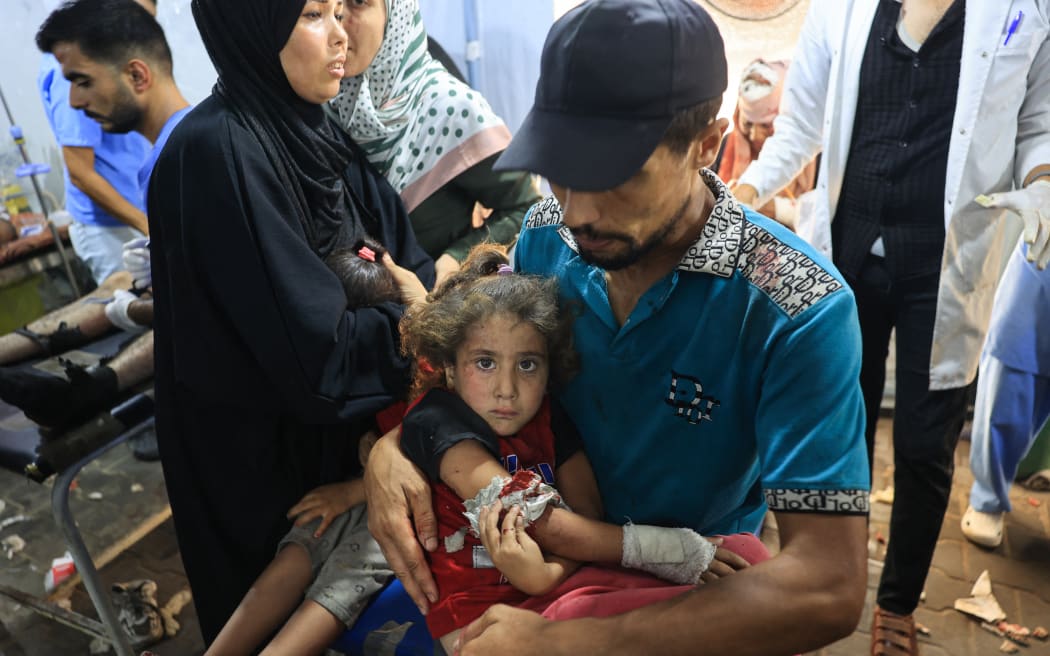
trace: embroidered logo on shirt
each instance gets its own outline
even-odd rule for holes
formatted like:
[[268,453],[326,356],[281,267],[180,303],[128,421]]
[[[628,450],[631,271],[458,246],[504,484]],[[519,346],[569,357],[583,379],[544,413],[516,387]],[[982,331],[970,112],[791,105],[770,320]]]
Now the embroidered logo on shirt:
[[674,408],[675,415],[683,418],[692,424],[698,424],[705,420],[712,421],[712,411],[722,404],[715,397],[703,394],[704,389],[699,379],[672,371],[669,394],[664,401]]

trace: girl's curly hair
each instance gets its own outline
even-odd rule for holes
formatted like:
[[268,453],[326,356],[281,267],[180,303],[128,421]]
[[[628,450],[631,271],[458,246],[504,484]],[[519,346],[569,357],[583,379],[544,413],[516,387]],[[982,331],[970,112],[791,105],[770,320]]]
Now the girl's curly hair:
[[547,345],[551,386],[555,387],[568,381],[578,368],[578,357],[573,347],[572,326],[574,315],[559,299],[556,279],[522,274],[497,275],[501,266],[509,263],[504,247],[493,244],[480,244],[473,249],[459,271],[453,274],[437,289],[428,296],[428,302],[408,309],[400,325],[402,349],[415,363],[412,395],[416,396],[443,383],[445,367],[455,362],[456,352],[466,339],[470,327],[497,314],[508,314],[530,324],[543,336]]

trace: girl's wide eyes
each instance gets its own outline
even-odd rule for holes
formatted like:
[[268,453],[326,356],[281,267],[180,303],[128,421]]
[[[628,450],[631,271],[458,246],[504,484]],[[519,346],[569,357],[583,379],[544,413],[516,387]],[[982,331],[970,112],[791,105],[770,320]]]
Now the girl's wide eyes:
[[493,359],[485,357],[486,358],[480,358],[476,360],[476,366],[480,369],[485,370],[489,370],[495,368],[495,363]]
[[519,362],[519,368],[524,372],[532,372],[536,370],[539,364],[534,360],[530,359],[524,359]]

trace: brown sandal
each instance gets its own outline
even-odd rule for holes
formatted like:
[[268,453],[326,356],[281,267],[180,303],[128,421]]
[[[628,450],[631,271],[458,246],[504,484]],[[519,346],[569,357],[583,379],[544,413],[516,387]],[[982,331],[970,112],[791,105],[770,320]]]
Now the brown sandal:
[[899,615],[885,610],[880,607],[876,606],[873,617],[871,633],[872,637],[871,656],[919,656],[917,641],[915,621],[912,615]]

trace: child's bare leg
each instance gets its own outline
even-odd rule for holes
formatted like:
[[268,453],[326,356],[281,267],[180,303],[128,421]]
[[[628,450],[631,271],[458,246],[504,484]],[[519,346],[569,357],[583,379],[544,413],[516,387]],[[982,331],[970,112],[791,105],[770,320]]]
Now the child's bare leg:
[[256,581],[206,652],[205,656],[223,656],[248,655],[281,625],[301,600],[304,592],[312,579],[312,570],[309,556],[304,548],[293,543],[281,549],[273,560]]
[[454,654],[454,644],[462,629],[456,629],[456,630],[440,638],[440,642],[446,654]]
[[314,600],[308,599],[303,602],[277,635],[261,653],[260,656],[303,656],[323,653],[328,646],[346,630],[345,625],[334,615]]
[[[27,324],[26,329],[45,337],[51,336],[65,323],[67,330],[78,329],[83,337],[81,343],[86,343],[112,329],[113,325],[105,315],[104,304],[91,301],[113,297],[115,290],[131,288],[132,280],[131,275],[124,270],[113,274],[104,280],[100,286],[90,293],[77,300]],[[16,332],[0,336],[0,365],[10,364],[25,359],[45,354],[41,346],[31,338]]]

